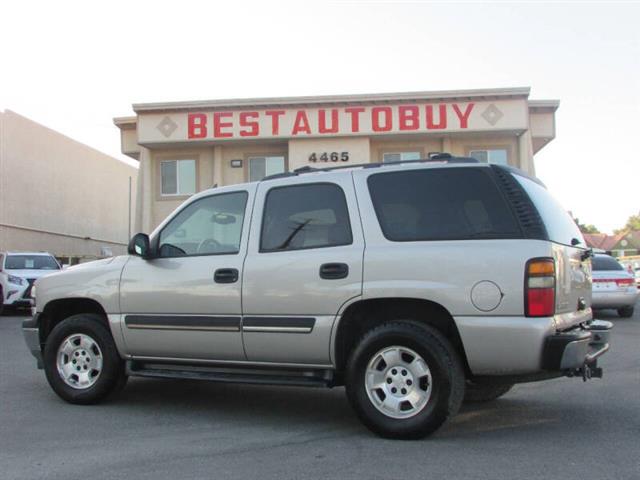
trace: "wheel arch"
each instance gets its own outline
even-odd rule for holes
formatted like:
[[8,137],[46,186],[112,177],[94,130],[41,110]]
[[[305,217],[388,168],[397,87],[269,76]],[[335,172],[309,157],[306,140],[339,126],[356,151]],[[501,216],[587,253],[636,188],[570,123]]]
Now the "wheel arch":
[[65,319],[71,316],[84,313],[90,313],[97,314],[109,331],[111,331],[105,309],[99,302],[93,299],[84,297],[73,297],[71,298],[56,299],[48,302],[43,309],[38,326],[41,344],[45,343],[47,338],[53,329],[57,325]]
[[428,325],[436,329],[446,337],[460,356],[466,375],[470,375],[470,370],[462,340],[454,319],[450,312],[443,306],[436,302],[419,298],[393,297],[389,298],[361,299],[349,305],[338,319],[332,341],[332,349],[331,353],[339,378],[341,378],[351,351],[355,348],[357,341],[367,331],[385,322],[392,320],[409,320],[416,323]]

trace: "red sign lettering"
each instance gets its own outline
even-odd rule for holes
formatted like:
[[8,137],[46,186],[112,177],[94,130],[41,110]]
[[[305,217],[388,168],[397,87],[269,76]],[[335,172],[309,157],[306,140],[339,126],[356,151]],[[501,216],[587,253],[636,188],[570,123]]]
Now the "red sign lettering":
[[[390,131],[392,128],[392,111],[390,107],[375,107],[371,109],[372,117],[372,127],[373,131],[377,132],[384,131]],[[381,123],[381,114],[384,114],[384,123]]]
[[268,110],[264,112],[266,113],[265,114],[271,117],[272,125],[272,135],[276,136],[279,135],[279,117],[287,113],[283,110]]
[[310,128],[308,119],[305,111],[300,110],[297,111],[293,129],[292,131],[292,135],[296,135],[300,132],[305,132],[303,133],[311,134],[311,130]]
[[344,109],[351,117],[351,129],[352,133],[357,133],[360,131],[359,122],[360,114],[364,112],[366,108],[360,107],[352,107]]
[[222,129],[225,128],[229,128],[233,126],[232,122],[223,122],[222,119],[225,118],[232,118],[232,112],[213,112],[213,134],[215,138],[228,138],[233,136],[233,132],[223,132]]
[[240,130],[239,134],[242,137],[250,137],[259,135],[259,125],[258,121],[249,121],[252,119],[257,119],[259,116],[259,112],[254,111],[252,112],[241,112],[239,116],[239,122],[241,127],[249,127],[249,130]]
[[319,133],[323,134],[326,133],[337,133],[339,129],[338,110],[333,108],[331,111],[331,127],[326,127],[326,112],[323,108],[318,111],[319,128]]
[[400,106],[398,112],[399,110],[399,130],[404,131],[411,130],[415,130],[419,129],[419,110],[417,106]]
[[439,119],[438,124],[434,123],[433,116],[433,105],[426,105],[426,129],[447,129],[447,112],[445,104],[439,104]]
[[468,103],[464,113],[461,112],[457,104],[453,104],[453,108],[459,119],[460,123],[460,128],[464,129],[468,128],[468,119],[471,112],[474,106],[474,103]]
[[207,118],[206,114],[200,113],[189,113],[188,116],[188,138],[193,139],[206,138],[207,134]]

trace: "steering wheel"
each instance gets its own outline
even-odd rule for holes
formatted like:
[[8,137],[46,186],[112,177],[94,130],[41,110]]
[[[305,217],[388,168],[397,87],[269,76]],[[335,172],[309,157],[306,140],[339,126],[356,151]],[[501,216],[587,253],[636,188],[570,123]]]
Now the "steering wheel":
[[197,249],[198,253],[212,253],[210,246],[213,247],[214,252],[218,250],[221,245],[218,241],[212,238],[208,238],[201,241]]

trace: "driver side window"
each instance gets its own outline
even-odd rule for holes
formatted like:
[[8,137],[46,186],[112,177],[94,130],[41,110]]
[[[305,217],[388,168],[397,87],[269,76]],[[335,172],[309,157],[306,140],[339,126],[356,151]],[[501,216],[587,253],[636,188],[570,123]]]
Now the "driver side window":
[[200,199],[190,204],[176,215],[161,231],[159,241],[159,257],[171,257],[224,254],[237,254],[239,250],[246,205],[248,196],[247,192],[235,192],[224,194],[214,195]]

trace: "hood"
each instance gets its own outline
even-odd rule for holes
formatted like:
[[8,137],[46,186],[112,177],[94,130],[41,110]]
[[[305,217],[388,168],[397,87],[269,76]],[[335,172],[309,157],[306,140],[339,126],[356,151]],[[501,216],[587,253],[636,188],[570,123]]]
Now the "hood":
[[117,257],[111,257],[103,259],[96,260],[75,265],[65,268],[64,271],[75,271],[88,268],[91,269],[103,265],[107,265],[113,262]]

